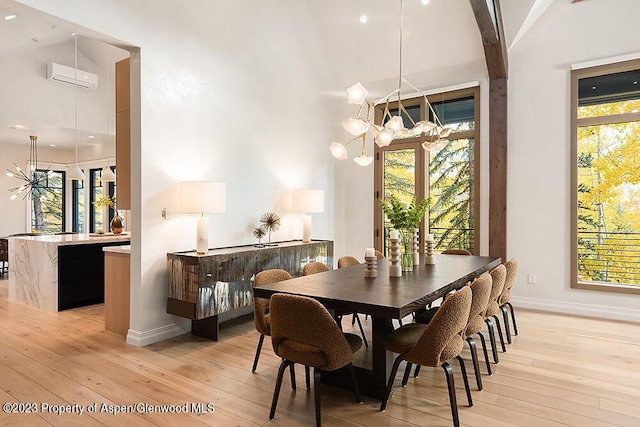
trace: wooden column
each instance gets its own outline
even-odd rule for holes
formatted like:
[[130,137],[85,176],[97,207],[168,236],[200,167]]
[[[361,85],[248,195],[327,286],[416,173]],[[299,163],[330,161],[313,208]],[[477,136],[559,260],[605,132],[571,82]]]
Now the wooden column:
[[483,44],[490,83],[489,92],[489,183],[489,255],[501,257],[504,262],[507,258],[507,148],[508,112],[507,108],[508,90],[508,61],[499,0],[470,0]]

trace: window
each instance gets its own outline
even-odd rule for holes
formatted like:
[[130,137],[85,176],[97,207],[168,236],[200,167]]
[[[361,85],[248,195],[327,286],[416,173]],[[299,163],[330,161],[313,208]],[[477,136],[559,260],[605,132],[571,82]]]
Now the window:
[[72,231],[78,233],[85,233],[85,200],[84,181],[72,180]]
[[[405,203],[409,203],[414,196],[419,201],[427,197],[431,197],[431,205],[426,215],[428,228],[423,224],[420,228],[420,249],[424,251],[424,233],[434,233],[436,250],[441,251],[449,248],[466,249],[475,253],[478,247],[478,235],[475,225],[479,210],[477,199],[478,165],[477,146],[479,139],[478,113],[479,89],[475,87],[428,97],[441,122],[452,129],[448,144],[440,150],[431,152],[422,149],[422,143],[430,138],[426,135],[397,139],[386,147],[376,147],[374,170],[376,195],[375,202],[375,243],[386,255],[389,226],[378,203],[381,197],[389,197],[392,193]],[[422,98],[403,100],[403,105],[414,122],[427,119],[433,120],[433,116]],[[377,106],[376,111],[376,123],[382,122],[384,106]],[[391,115],[397,114],[397,104],[390,108]],[[403,119],[406,124],[411,122],[404,112]]]
[[55,171],[35,170],[33,175],[39,175],[42,185],[34,188],[31,194],[31,230],[46,233],[56,233],[64,231],[65,223],[64,213],[65,199],[65,192],[64,188],[65,174],[63,171]]
[[[105,188],[101,180],[101,176],[102,168],[90,169],[90,228],[91,232],[109,232],[109,224],[114,214],[113,209],[108,209],[108,215],[105,224],[104,212],[105,214],[105,209],[101,208],[96,208],[93,203],[96,200],[105,194]],[[114,182],[108,182],[106,187],[108,196],[113,197],[115,193],[115,186]]]
[[572,255],[572,287],[640,293],[640,201],[640,105],[640,60],[572,71]]

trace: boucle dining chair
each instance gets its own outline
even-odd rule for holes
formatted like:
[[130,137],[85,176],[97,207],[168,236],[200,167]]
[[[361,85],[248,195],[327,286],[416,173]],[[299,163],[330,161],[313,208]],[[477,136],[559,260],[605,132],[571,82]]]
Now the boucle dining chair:
[[[257,347],[253,365],[252,372],[256,370],[259,358],[265,335],[270,337],[271,333],[270,322],[270,315],[268,314],[269,300],[262,298],[254,298],[254,322],[256,329],[260,334],[259,342]],[[287,271],[280,269],[270,269],[268,270],[264,270],[256,274],[254,282],[254,285],[259,286],[265,285],[291,279],[293,278]]]
[[316,425],[321,426],[321,388],[320,371],[333,371],[348,366],[357,402],[362,403],[361,397],[354,368],[352,364],[354,354],[362,345],[362,340],[356,335],[343,333],[338,327],[331,315],[323,305],[316,300],[306,297],[288,294],[274,294],[270,300],[271,330],[272,345],[275,353],[283,359],[278,371],[269,420],[274,418],[284,373],[288,366],[298,363],[314,369],[314,388]]
[[[334,310],[335,312],[336,321],[341,329],[341,325],[342,317],[346,315],[353,314],[353,319],[352,326],[357,320],[363,341],[364,339],[365,348],[368,348],[368,341],[367,343],[365,332],[362,325],[357,313],[342,311]],[[332,270],[325,264],[320,262],[310,262],[303,267],[303,275],[306,276],[312,274],[323,272]]]
[[441,254],[445,254],[462,255],[472,255],[472,253],[467,250],[461,249],[447,249],[443,251],[442,250]]
[[321,262],[312,262],[305,264],[303,268],[303,276],[329,271],[331,270],[327,265]]
[[[476,344],[473,335],[477,334],[480,336],[488,373],[492,374],[485,339],[481,331],[484,325],[484,313],[487,307],[492,287],[492,279],[490,274],[485,272],[474,280],[469,286],[472,292],[472,303],[466,327],[463,336],[469,345],[478,390],[482,390],[482,383],[477,354]],[[416,322],[428,324],[440,307],[429,310],[421,315],[416,317]],[[420,370],[417,365],[414,372],[414,377],[417,377]]]
[[356,258],[352,256],[343,256],[338,259],[338,268],[344,268],[360,264],[360,261]]
[[507,307],[508,306],[510,310],[512,322],[513,322],[514,335],[518,335],[517,326],[513,307],[510,301],[512,296],[512,288],[515,283],[518,269],[518,260],[515,258],[511,258],[504,264],[506,269],[506,277],[503,291],[498,300],[498,303],[503,314],[505,333],[508,343],[511,344],[512,340],[510,331]]
[[506,349],[498,315],[501,311],[498,304],[498,300],[503,291],[506,275],[506,269],[503,263],[490,271],[492,278],[492,288],[487,308],[484,314],[485,321],[489,332],[489,336],[492,347],[493,358],[495,363],[498,363],[498,356],[497,347],[493,325],[494,321],[497,329],[503,353]]
[[428,325],[413,323],[402,326],[384,337],[383,342],[385,349],[398,354],[391,370],[385,394],[380,409],[385,410],[393,385],[399,365],[403,360],[407,361],[408,367],[402,381],[403,385],[407,383],[408,373],[412,364],[433,367],[441,366],[446,374],[451,411],[454,425],[459,427],[459,420],[453,371],[448,361],[455,358],[459,362],[461,369],[469,406],[473,404],[464,362],[460,355],[464,345],[463,334],[467,324],[472,301],[472,292],[469,286],[465,286],[445,299],[442,305]]

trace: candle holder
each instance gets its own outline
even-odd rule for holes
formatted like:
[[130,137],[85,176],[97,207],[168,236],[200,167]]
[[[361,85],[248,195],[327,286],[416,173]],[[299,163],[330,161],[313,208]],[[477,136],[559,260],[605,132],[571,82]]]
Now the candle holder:
[[428,240],[424,243],[426,243],[426,249],[425,264],[435,264],[435,260],[434,253],[433,248],[434,250],[434,241],[432,240]]
[[390,254],[389,261],[390,259],[389,276],[392,277],[401,277],[402,273],[400,262],[400,239],[390,238]]
[[365,256],[365,269],[364,276],[367,278],[373,278],[377,277],[377,258],[376,256],[370,257],[372,256]]

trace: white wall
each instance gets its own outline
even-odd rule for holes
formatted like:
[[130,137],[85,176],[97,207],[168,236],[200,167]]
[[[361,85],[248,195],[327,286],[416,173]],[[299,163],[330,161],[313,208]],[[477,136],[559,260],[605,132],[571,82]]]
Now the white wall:
[[[537,308],[636,320],[640,320],[639,295],[626,295],[571,289],[570,284],[570,139],[570,64],[633,53],[640,52],[640,26],[636,23],[640,12],[640,3],[635,0],[610,0],[605,2],[586,1],[573,4],[557,1],[553,3],[530,30],[510,51],[509,108],[508,233],[508,253],[520,259],[520,274],[514,290],[518,304]],[[537,274],[537,284],[526,284],[526,273]]]
[[[195,218],[176,217],[176,186],[183,180],[214,180],[227,182],[227,213],[212,215],[210,223],[210,246],[252,243],[251,230],[265,211],[276,211],[283,217],[283,228],[272,236],[275,241],[301,237],[301,218],[286,211],[286,195],[292,188],[314,188],[327,190],[325,214],[314,214],[314,238],[334,238],[334,212],[344,210],[333,201],[334,165],[327,153],[327,144],[334,137],[324,124],[340,122],[343,115],[342,99],[331,92],[336,86],[321,51],[308,44],[316,38],[311,16],[303,3],[278,1],[254,2],[192,2],[187,9],[182,2],[122,1],[88,5],[81,1],[52,2],[29,0],[24,3],[140,48],[141,90],[141,145],[133,148],[136,159],[139,150],[140,164],[134,164],[134,175],[141,173],[140,183],[135,183],[132,216],[139,218],[133,220],[132,261],[140,260],[139,274],[136,265],[132,270],[132,308],[130,342],[143,344],[184,331],[184,320],[166,314],[166,253],[195,248]],[[171,220],[161,220],[161,209],[167,206]],[[122,16],[127,16],[127,26],[122,23]]]

